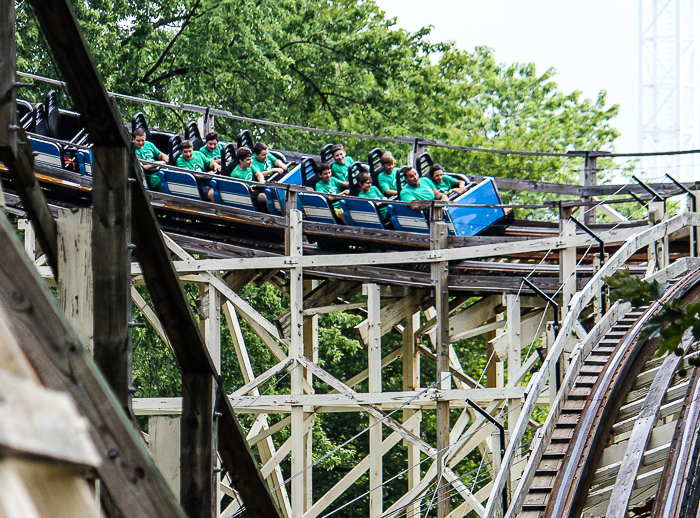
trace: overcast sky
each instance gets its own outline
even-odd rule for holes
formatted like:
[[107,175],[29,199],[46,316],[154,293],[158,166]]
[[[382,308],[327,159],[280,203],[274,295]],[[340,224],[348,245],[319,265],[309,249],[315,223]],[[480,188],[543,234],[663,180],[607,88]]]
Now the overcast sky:
[[391,17],[396,17],[398,26],[412,32],[425,25],[434,26],[430,39],[434,42],[452,40],[462,49],[470,50],[479,45],[493,47],[497,61],[509,64],[515,62],[534,62],[540,73],[553,66],[557,72],[555,79],[561,90],[567,93],[578,89],[587,97],[595,99],[600,90],[606,90],[608,105],[620,104],[620,113],[613,123],[621,133],[615,144],[617,152],[629,152],[638,150],[638,1],[632,0],[527,0],[422,0],[374,0]]

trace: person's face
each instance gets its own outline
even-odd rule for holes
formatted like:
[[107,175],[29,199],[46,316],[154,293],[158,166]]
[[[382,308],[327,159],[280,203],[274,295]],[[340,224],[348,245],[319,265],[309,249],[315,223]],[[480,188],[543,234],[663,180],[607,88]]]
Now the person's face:
[[437,170],[433,172],[433,178],[436,185],[437,185],[441,184],[443,180],[444,172],[443,170]]
[[419,180],[417,172],[413,169],[411,169],[405,173],[405,177],[408,184],[414,187],[418,186],[419,184]]
[[256,157],[259,162],[263,162],[267,159],[269,152],[267,149],[263,149],[259,154],[256,154]]
[[218,140],[211,140],[206,142],[206,147],[210,152],[214,152],[216,149],[218,145]]
[[336,162],[340,164],[344,164],[345,158],[346,155],[344,150],[341,149],[333,153],[333,157]]
[[192,159],[193,155],[193,148],[189,147],[191,148],[186,148],[182,150],[182,154],[185,159],[189,161],[190,160]]
[[244,159],[240,161],[241,169],[246,169],[252,166],[252,156],[249,156]]
[[367,193],[369,192],[372,185],[372,182],[370,178],[363,183],[360,183],[360,187],[362,191],[363,192]]
[[331,173],[330,169],[325,169],[327,170],[322,170],[319,174],[319,175],[321,179],[324,183],[330,183]]
[[389,162],[391,163],[382,164],[382,167],[385,173],[391,173],[394,167],[394,162]]
[[134,142],[137,148],[139,149],[143,149],[146,140],[145,135],[141,135],[143,136],[138,136],[134,137]]

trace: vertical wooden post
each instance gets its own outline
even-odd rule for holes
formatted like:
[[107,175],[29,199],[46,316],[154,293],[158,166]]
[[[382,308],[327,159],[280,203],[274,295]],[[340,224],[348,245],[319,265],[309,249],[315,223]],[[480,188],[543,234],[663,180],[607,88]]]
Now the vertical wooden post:
[[[304,443],[305,428],[304,423],[303,405],[292,405],[291,414],[291,438],[292,442],[291,461],[292,518],[300,518],[304,512],[305,496],[305,481],[302,472],[305,468]],[[290,312],[291,322],[289,356],[295,358],[303,355],[304,349],[303,338],[304,334],[303,303],[303,269],[299,266],[289,269],[290,281]],[[292,192],[286,201],[286,219],[285,248],[286,255],[295,258],[302,256],[302,213],[297,209],[296,198],[296,193]],[[291,372],[291,394],[303,395],[303,369],[297,366]]]
[[[563,285],[562,289],[561,318],[561,322],[568,312],[568,305],[577,290],[576,271],[576,262],[577,260],[575,247],[569,247],[559,251],[560,270],[559,279]],[[563,241],[576,234],[576,224],[571,220],[572,208],[563,206],[560,210],[560,232]]]
[[[657,269],[662,269],[666,267],[668,263],[668,236],[649,245],[648,250],[648,266],[646,275],[649,275]],[[648,206],[648,217],[651,225],[655,225],[664,221],[666,217],[665,210],[665,205],[663,201],[651,201]]]
[[[437,371],[438,389],[443,390],[451,388],[451,380],[449,356],[449,302],[447,262],[442,261],[431,263],[431,277],[435,287],[436,328]],[[438,491],[436,495],[437,507],[437,518],[445,518],[450,512],[449,489],[442,475],[448,446],[450,442],[449,431],[449,401],[438,401],[436,405],[438,464]],[[443,221],[442,206],[434,207],[430,227],[431,235],[430,244],[432,250],[439,250],[447,248],[447,226]]]
[[[407,391],[420,390],[420,355],[416,348],[416,332],[420,327],[420,313],[418,312],[409,317],[406,321],[402,339],[403,354],[402,358],[403,366],[403,390]],[[418,446],[411,442],[404,440],[404,444],[408,451],[407,491],[412,490],[420,481],[420,450]],[[415,516],[419,512],[420,502],[413,502],[406,510],[407,516]],[[403,410],[403,420],[404,424],[413,415],[422,410]],[[411,430],[416,436],[420,436],[420,419]]]
[[84,345],[91,354],[93,353],[93,306],[92,249],[91,231],[92,225],[92,209],[59,209],[57,222],[58,236],[58,269],[59,277],[58,282],[60,303],[68,319]]
[[18,219],[18,229],[24,230],[24,248],[29,258],[33,261],[36,259],[36,238],[34,229],[32,223],[27,219]]
[[[700,251],[700,244],[698,240],[698,227],[692,226],[690,228],[690,257],[696,257]],[[690,190],[695,196],[696,203],[695,208],[696,211],[700,210],[700,191],[694,188]],[[689,211],[692,211],[692,201],[689,197],[688,202],[689,207]],[[695,186],[697,188],[697,182]]]
[[[376,284],[365,284],[362,289],[367,297],[368,319],[368,359],[369,393],[378,393],[382,391],[381,365],[382,361],[381,354],[380,287]],[[370,431],[369,429],[370,456],[369,481],[370,491],[370,518],[379,518],[383,512],[382,467],[382,425],[376,417],[370,415],[369,419]]]
[[[505,298],[505,305],[507,309],[507,317],[506,329],[508,348],[508,376],[509,382],[519,372],[522,365],[521,356],[521,310],[520,297],[516,294],[507,294]],[[512,431],[517,423],[520,413],[519,405],[521,401],[517,399],[508,399],[508,430]],[[520,469],[513,464],[511,467],[511,487],[516,487],[518,483],[514,481],[520,477]]]
[[180,416],[151,416],[149,419],[149,447],[155,463],[167,482],[179,502],[180,486],[180,459],[178,453],[180,449],[180,434],[181,420]]
[[131,316],[131,252],[126,246],[131,242],[130,221],[130,200],[128,190],[128,153],[126,148],[95,146],[93,150],[93,181],[92,192],[93,204],[92,235],[93,249],[92,264],[94,288],[94,358],[113,391],[127,413],[131,415],[131,370],[132,356],[129,323]]
[[[311,467],[313,464],[313,427],[311,427],[307,433],[305,439],[304,465],[308,468],[304,474],[305,497],[304,506],[304,512],[306,512],[313,506],[313,470]],[[304,356],[316,363],[318,362],[318,315],[304,316],[303,329]],[[304,280],[305,291],[307,294],[317,287],[319,281],[313,280]],[[313,383],[313,373],[304,368],[306,381],[311,387]],[[304,413],[304,422],[313,416],[309,413]]]
[[[597,185],[597,153],[593,152],[586,152],[584,159],[584,163],[581,172],[581,185],[586,186],[593,186]],[[585,215],[583,219],[584,224],[588,226],[592,225],[596,223],[596,209],[584,205],[583,210]],[[593,201],[593,197],[588,196],[584,196],[582,201],[587,202]]]

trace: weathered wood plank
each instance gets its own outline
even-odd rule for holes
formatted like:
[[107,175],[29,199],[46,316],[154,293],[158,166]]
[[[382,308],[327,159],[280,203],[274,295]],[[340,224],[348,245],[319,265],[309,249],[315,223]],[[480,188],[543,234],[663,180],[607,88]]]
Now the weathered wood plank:
[[65,317],[24,252],[12,229],[4,218],[0,218],[0,240],[3,244],[3,259],[0,263],[0,305],[5,313],[12,316],[6,319],[23,352],[48,388],[68,392],[73,398],[80,412],[90,423],[89,432],[102,461],[98,471],[100,478],[126,518],[140,518],[144,516],[185,517],[163,478],[155,466],[140,436],[126,416],[87,352],[66,321]]

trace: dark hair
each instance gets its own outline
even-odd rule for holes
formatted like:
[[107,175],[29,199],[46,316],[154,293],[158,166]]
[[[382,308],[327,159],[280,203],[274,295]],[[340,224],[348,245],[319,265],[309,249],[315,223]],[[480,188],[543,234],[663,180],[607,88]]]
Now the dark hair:
[[318,167],[318,171],[319,173],[331,169],[331,165],[329,163],[321,162]]
[[236,155],[237,161],[241,161],[246,159],[252,156],[252,153],[250,149],[246,147],[241,147],[237,150]]
[[443,167],[439,164],[436,163],[431,165],[428,171],[429,178],[433,178],[435,171],[442,170],[444,171]]
[[180,150],[184,150],[186,149],[193,148],[191,141],[187,140],[183,140],[180,145]]
[[133,133],[133,137],[137,137],[144,136],[144,138],[146,134],[144,130],[140,128],[137,128]]
[[205,142],[211,141],[214,140],[219,140],[219,136],[217,132],[214,131],[208,132],[205,137]]
[[386,151],[388,152],[383,153],[380,158],[380,164],[385,165],[396,161],[391,153],[392,152]]
[[369,173],[365,172],[361,172],[357,177],[357,182],[359,186],[369,180],[371,181],[371,176]]
[[342,144],[336,144],[332,146],[330,150],[331,152],[331,156],[335,154],[336,151],[343,150],[344,152],[344,148]]
[[257,142],[259,143],[256,143],[253,149],[253,152],[257,155],[259,155],[263,150],[267,150],[269,146],[261,142]]

